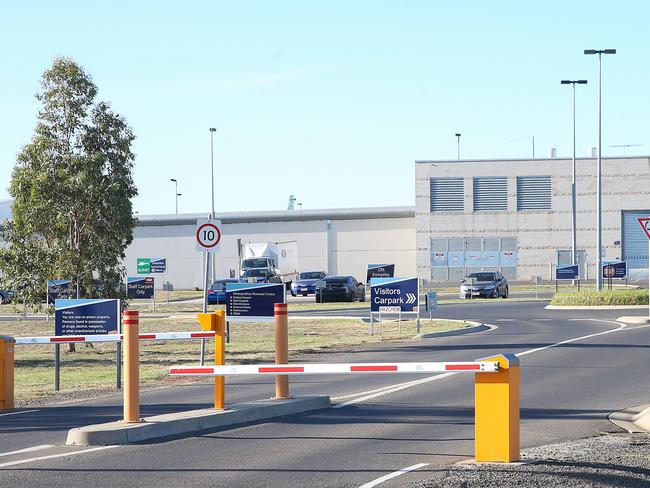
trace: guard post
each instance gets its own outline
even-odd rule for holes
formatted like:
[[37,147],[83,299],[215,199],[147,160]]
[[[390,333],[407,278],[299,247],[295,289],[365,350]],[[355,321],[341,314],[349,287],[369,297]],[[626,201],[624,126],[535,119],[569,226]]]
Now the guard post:
[[[274,303],[274,310],[275,338],[275,364],[288,364],[288,312],[286,303]],[[289,383],[287,375],[276,375],[275,380],[275,399],[289,399]]]
[[[221,366],[225,365],[225,312],[222,310],[217,310],[213,313],[198,313],[197,317],[202,330],[215,332],[215,355],[214,362],[215,366]],[[214,381],[214,408],[218,410],[225,409],[225,376],[215,376]]]
[[0,410],[8,410],[14,408],[14,338],[10,336],[6,336],[0,335]]
[[139,312],[136,310],[124,310],[122,323],[123,327],[124,347],[124,398],[123,402],[124,416],[123,421],[130,423],[140,422],[139,362]]
[[495,361],[499,363],[499,373],[475,373],[475,461],[480,462],[513,462],[519,460],[520,450],[520,371],[518,358],[512,352],[485,359],[480,361]]

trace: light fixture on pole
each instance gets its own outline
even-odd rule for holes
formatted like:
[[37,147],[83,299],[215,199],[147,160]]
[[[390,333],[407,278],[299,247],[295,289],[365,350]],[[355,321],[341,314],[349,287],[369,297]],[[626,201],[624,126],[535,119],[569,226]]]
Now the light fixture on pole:
[[180,196],[180,194],[178,192],[178,183],[176,179],[172,178],[171,177],[170,181],[175,183],[175,213],[178,214],[178,196]]
[[460,141],[461,133],[455,133],[455,135],[457,138],[457,159],[460,160]]
[[572,165],[572,264],[574,267],[577,263],[577,254],[576,209],[576,115],[575,92],[575,84],[587,84],[587,80],[561,80],[561,84],[566,85],[571,84],[573,88],[573,142]]
[[616,49],[606,49],[604,50],[584,50],[584,55],[598,55],[598,137],[597,160],[597,203],[596,207],[597,219],[597,225],[596,252],[597,256],[596,267],[596,288],[598,291],[602,290],[603,281],[602,272],[602,173],[602,93],[602,54],[616,54]]

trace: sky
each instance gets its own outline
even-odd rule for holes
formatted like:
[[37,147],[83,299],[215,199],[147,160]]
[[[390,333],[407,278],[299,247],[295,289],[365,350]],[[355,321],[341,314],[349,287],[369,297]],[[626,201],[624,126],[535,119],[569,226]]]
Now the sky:
[[133,207],[140,214],[174,213],[174,177],[179,181],[179,212],[210,212],[210,126],[217,129],[214,139],[215,203],[216,211],[284,210],[292,193],[304,209],[414,205],[414,161],[456,159],[459,131],[461,159],[531,158],[533,134],[536,157],[544,157],[552,146],[561,158],[572,155],[571,87],[559,85],[562,79],[589,79],[589,85],[577,87],[577,155],[584,156],[597,142],[597,57],[583,55],[583,49],[617,48],[617,54],[603,57],[603,156],[623,155],[623,144],[642,144],[625,149],[628,155],[650,155],[650,69],[647,30],[650,2],[644,1],[368,1],[155,1],[1,1],[0,58],[3,62],[0,92],[0,199],[9,198],[8,188],[17,152],[32,138],[39,106],[34,97],[42,74],[56,56],[69,56],[84,67],[99,88],[98,99],[110,102],[113,110],[124,117],[136,135],[134,176],[139,192]]

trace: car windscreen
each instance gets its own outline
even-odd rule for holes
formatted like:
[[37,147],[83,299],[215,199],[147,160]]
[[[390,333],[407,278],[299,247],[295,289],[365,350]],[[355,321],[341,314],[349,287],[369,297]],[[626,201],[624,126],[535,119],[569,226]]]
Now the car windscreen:
[[243,266],[247,268],[260,268],[268,266],[268,259],[266,258],[249,258],[243,260]]
[[264,278],[268,277],[268,270],[264,269],[249,269],[244,272],[243,276],[244,278],[253,277],[257,278],[260,277],[264,277]]
[[468,275],[468,278],[475,278],[477,281],[482,282],[486,282],[495,281],[495,274],[493,273],[472,273]]
[[211,285],[210,289],[216,291],[223,291],[225,288],[226,283],[224,282],[215,282]]
[[304,280],[315,279],[320,279],[321,277],[321,273],[319,272],[303,272],[305,273],[300,273],[299,278],[300,279]]

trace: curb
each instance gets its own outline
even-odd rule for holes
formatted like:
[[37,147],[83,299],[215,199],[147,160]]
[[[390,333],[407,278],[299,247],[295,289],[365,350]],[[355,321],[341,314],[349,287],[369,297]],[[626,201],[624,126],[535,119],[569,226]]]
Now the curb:
[[547,305],[544,309],[555,310],[627,310],[648,309],[648,305],[618,305],[596,306],[567,306]]
[[476,322],[440,318],[439,320],[443,320],[455,322],[463,322],[473,324],[471,327],[440,332],[434,332],[417,334],[413,339],[424,339],[440,337],[445,337],[461,335],[480,332],[488,330],[493,330],[497,327]]
[[631,433],[650,432],[650,404],[644,404],[638,406],[630,407],[613,413],[608,416],[608,419],[614,424]]
[[650,317],[640,316],[622,316],[616,319],[617,322],[621,322],[629,324],[650,324]]
[[329,408],[331,403],[328,395],[313,395],[311,396],[300,396],[287,400],[264,400],[230,405],[227,410],[202,409],[161,415],[146,418],[140,423],[124,423],[120,421],[81,427],[69,430],[65,445],[121,445],[174,436],[188,436],[202,431],[235,426],[256,421],[266,420],[282,416]]

